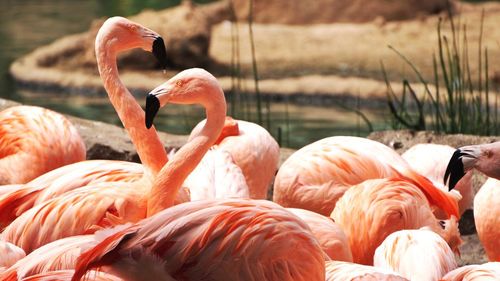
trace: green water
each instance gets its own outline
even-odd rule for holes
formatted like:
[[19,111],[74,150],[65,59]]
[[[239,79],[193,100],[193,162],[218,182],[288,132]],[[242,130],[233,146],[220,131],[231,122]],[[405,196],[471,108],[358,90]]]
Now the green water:
[[[99,98],[88,98],[81,96],[70,96],[57,93],[37,92],[19,88],[8,75],[8,67],[13,60],[31,51],[37,47],[49,43],[62,36],[87,30],[92,20],[97,18],[117,15],[124,16],[135,14],[145,8],[161,9],[178,4],[181,0],[154,0],[150,1],[128,0],[119,1],[47,0],[28,0],[18,1],[0,0],[0,96],[27,104],[39,105],[72,115],[120,125],[115,112],[105,97]],[[333,135],[358,135],[365,136],[368,132],[363,122],[354,114],[338,107],[303,105],[271,102],[271,126],[268,130],[285,146],[298,148],[316,140]],[[161,111],[157,119],[157,127],[161,130],[176,134],[188,134],[195,124],[204,118],[204,110],[195,106],[170,106]],[[387,124],[383,116],[383,109],[372,106],[366,112],[378,130]],[[255,120],[255,113],[249,118]],[[211,2],[208,0],[196,2]]]

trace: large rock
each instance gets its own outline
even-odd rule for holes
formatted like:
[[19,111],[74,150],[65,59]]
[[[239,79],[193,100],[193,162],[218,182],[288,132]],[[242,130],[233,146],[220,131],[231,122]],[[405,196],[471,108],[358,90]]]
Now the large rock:
[[[349,1],[343,0],[316,0],[312,1],[296,0],[254,0],[254,22],[267,23],[296,24],[308,24],[342,22],[368,22],[378,18],[389,21],[411,19],[419,16],[438,13],[446,9],[446,0],[353,0]],[[235,12],[239,20],[247,20],[250,0],[233,0]]]

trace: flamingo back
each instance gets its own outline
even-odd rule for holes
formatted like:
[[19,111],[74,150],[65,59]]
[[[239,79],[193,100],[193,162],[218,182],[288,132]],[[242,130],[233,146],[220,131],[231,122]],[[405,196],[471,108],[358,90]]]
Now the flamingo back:
[[500,261],[500,241],[499,239],[500,231],[498,227],[500,224],[500,180],[489,178],[483,185],[477,193],[474,199],[474,220],[479,239],[481,242],[490,261]]
[[25,257],[26,255],[24,251],[18,247],[10,243],[3,241],[0,240],[0,268],[7,268],[11,267],[14,263],[21,259]]
[[500,262],[490,262],[485,264],[477,265],[469,265],[461,267],[449,272],[440,280],[443,281],[493,281],[500,280]]
[[16,106],[0,111],[0,165],[1,169],[0,184],[17,184],[25,183],[53,169],[69,164],[85,160],[86,152],[85,145],[75,127],[62,115],[50,110],[34,106]]
[[[74,273],[74,270],[57,270],[59,271],[54,271],[41,273],[22,279],[22,281],[70,281]],[[119,278],[115,276],[102,272],[93,271],[89,272],[90,280],[95,281],[124,281],[124,279]],[[165,281],[170,281],[169,279]]]
[[337,261],[327,261],[325,265],[326,269],[326,281],[335,281],[339,280],[346,281],[408,281],[408,279],[404,278],[393,272],[389,270],[347,262]]
[[[190,202],[172,207],[136,224],[105,237],[100,244],[83,254],[79,259],[74,280],[79,280],[90,268],[108,265],[112,267],[111,272],[117,276],[130,275],[129,270],[137,268],[141,260],[154,261],[175,279],[194,280],[324,280],[324,258],[321,249],[304,222],[277,204],[262,200],[252,200],[233,199],[229,200],[207,200]],[[132,253],[136,253],[133,259],[128,259]]]

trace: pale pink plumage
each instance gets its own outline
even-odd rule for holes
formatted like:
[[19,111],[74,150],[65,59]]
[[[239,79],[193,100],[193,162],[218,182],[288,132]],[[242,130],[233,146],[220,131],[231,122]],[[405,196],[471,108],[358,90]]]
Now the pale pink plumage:
[[[415,171],[428,178],[433,181],[434,185],[446,192],[449,189],[443,185],[444,180],[444,176],[447,166],[449,160],[454,153],[455,149],[448,145],[432,144],[417,144],[401,155]],[[462,197],[457,204],[459,204],[460,216],[466,209],[470,208],[474,196],[472,186],[472,174],[468,173],[459,181],[455,188],[459,192]],[[443,218],[443,214],[439,214],[439,218]]]
[[[227,117],[226,123],[235,122],[233,126],[227,125],[231,130],[224,130],[221,136],[216,142],[214,149],[219,150],[227,151],[230,155],[235,165],[241,169],[248,187],[250,198],[257,199],[265,199],[267,196],[268,189],[277,170],[279,159],[279,146],[266,129],[254,123],[241,120],[237,120]],[[199,123],[191,132],[190,138],[199,133],[206,120]]]
[[177,280],[312,280],[324,280],[324,258],[321,249],[304,222],[280,206],[270,201],[234,199],[235,200],[208,200],[188,202],[169,208],[126,228],[121,229],[105,238],[97,246],[83,254],[78,260],[74,280],[79,280],[89,269],[101,266],[113,274],[127,280],[137,280],[137,270],[146,267],[151,269],[139,272],[150,276],[142,280],[160,280],[152,275],[169,274]]
[[355,137],[338,137],[326,138],[305,146],[290,156],[282,165],[276,177],[274,187],[274,201],[286,207],[291,207],[307,209],[329,216],[337,201],[349,187],[369,179],[376,179],[402,175],[417,183],[431,204],[443,209],[448,214],[458,216],[458,207],[454,198],[438,189],[426,178],[413,171],[403,158],[390,148],[380,143],[367,139]]
[[56,168],[76,162],[85,160],[86,153],[85,144],[74,126],[62,115],[50,110],[34,106],[16,106],[0,111],[0,184],[22,184]]
[[457,267],[454,254],[444,239],[434,232],[426,229],[419,229],[417,230],[403,230],[397,231],[387,236],[380,246],[377,247],[374,257],[374,266],[380,268],[388,269],[398,273],[400,275],[413,281],[431,281],[438,280],[450,271]]
[[325,265],[326,275],[325,281],[408,281],[408,279],[402,277],[395,273],[391,271],[369,266],[346,262],[336,261],[327,261]]
[[294,214],[304,221],[311,229],[312,234],[316,238],[325,254],[327,255],[326,259],[330,259],[340,261],[352,262],[352,255],[347,237],[342,229],[334,222],[332,218],[324,216],[314,212],[302,209],[290,208],[286,209]]
[[490,261],[500,261],[500,202],[500,180],[489,178],[480,189],[477,193],[474,199],[474,217],[477,233],[480,240]]
[[[21,279],[21,281],[70,281],[74,273],[74,270],[60,270],[58,271],[45,272]],[[93,271],[88,273],[92,281],[123,281],[123,279],[117,277],[106,273]],[[175,281],[173,280],[163,280],[166,281]]]
[[[10,243],[0,240],[0,268],[8,268],[14,264],[16,262],[21,259],[25,257],[26,255],[24,251],[18,247]],[[0,271],[0,275],[1,277],[1,273]]]
[[458,268],[448,273],[440,280],[445,281],[496,281],[500,280],[500,262],[492,262],[479,265],[469,265]]
[[81,253],[97,244],[97,243],[93,235],[79,235],[61,239],[45,245],[35,250],[25,257],[19,260],[3,273],[0,273],[0,280],[5,281],[14,281],[34,275],[44,273],[60,270],[74,269],[76,264],[76,260]]
[[373,255],[376,249],[388,235],[398,230],[407,229],[415,229],[426,227],[442,236],[454,250],[461,242],[456,221],[453,217],[451,223],[442,227],[434,215],[425,196],[419,187],[407,181],[396,178],[384,179],[368,180],[350,188],[338,202],[331,216],[335,221],[345,232],[349,240],[354,262],[369,265],[373,264]]

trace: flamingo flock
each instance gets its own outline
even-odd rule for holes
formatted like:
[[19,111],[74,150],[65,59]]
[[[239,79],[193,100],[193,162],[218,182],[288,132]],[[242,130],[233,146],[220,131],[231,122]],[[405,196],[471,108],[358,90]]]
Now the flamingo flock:
[[[85,160],[85,146],[75,127],[58,113],[32,106],[12,107],[0,113],[0,281],[27,280],[112,280],[340,280],[447,280],[500,280],[500,142],[458,148],[429,144],[415,146],[402,156],[383,144],[363,138],[338,136],[326,138],[301,148],[287,159],[278,170],[279,146],[265,129],[255,124],[226,116],[226,103],[223,91],[216,78],[206,70],[195,68],[182,71],[148,93],[144,111],[120,80],[116,60],[118,53],[137,48],[153,53],[163,66],[167,57],[163,40],[156,32],[122,17],[112,17],[104,22],[96,36],[95,47],[98,69],[108,96],[137,151],[142,164],[108,160]],[[169,104],[198,104],[205,108],[206,118],[193,129],[187,143],[174,153],[167,154],[153,125],[157,112]],[[489,263],[458,267],[455,259],[461,243],[457,220],[473,201],[477,234],[488,256]],[[474,169],[490,177],[475,197],[471,182],[471,173]],[[273,201],[264,200],[273,184]]]

